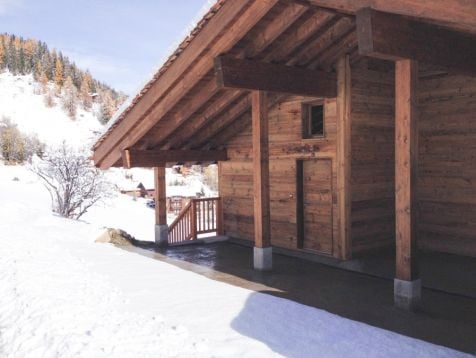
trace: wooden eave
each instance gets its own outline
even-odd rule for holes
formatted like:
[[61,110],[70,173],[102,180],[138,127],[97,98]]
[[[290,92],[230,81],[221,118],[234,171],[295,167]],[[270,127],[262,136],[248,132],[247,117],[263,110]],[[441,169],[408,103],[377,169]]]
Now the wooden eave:
[[[224,89],[218,85],[214,71],[214,59],[223,54],[238,59],[246,59],[334,73],[336,60],[343,54],[350,54],[351,62],[359,59],[354,12],[370,4],[379,6],[383,11],[406,14],[413,9],[413,15],[425,17],[425,21],[440,21],[445,18],[444,25],[470,32],[476,29],[469,13],[476,19],[476,6],[465,1],[454,0],[455,7],[449,6],[447,1],[435,1],[440,10],[416,0],[375,1],[293,0],[221,0],[207,15],[193,37],[157,75],[111,128],[95,145],[93,157],[96,165],[102,168],[122,165],[121,153],[126,149],[147,150],[196,150],[222,149],[230,137],[251,123],[249,90],[243,89]],[[270,98],[270,106],[287,95],[277,93]],[[445,10],[451,8],[448,14]]]

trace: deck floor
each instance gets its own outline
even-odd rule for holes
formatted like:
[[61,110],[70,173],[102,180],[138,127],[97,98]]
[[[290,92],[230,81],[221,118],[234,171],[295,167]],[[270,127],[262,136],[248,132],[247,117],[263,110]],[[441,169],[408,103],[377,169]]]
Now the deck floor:
[[[226,242],[221,242],[206,245],[192,245],[162,249],[149,244],[125,248],[137,253],[172,264],[216,280],[291,300],[331,312],[341,316],[405,335],[470,353],[476,353],[476,298],[462,294],[455,294],[428,288],[423,288],[421,309],[416,312],[409,312],[395,308],[393,304],[393,279],[372,275],[372,271],[383,262],[361,259],[361,267],[368,265],[370,275],[278,254],[274,254],[274,268],[272,272],[259,272],[252,269],[252,248]],[[458,285],[476,277],[476,271],[467,271],[473,261],[464,262],[461,266],[454,260],[447,265],[454,275],[465,272],[466,280],[460,280]],[[430,266],[423,259],[422,263],[435,282],[443,275],[442,279],[448,280],[448,273],[437,266],[437,261],[429,260]],[[472,285],[467,290],[470,294],[476,287]]]

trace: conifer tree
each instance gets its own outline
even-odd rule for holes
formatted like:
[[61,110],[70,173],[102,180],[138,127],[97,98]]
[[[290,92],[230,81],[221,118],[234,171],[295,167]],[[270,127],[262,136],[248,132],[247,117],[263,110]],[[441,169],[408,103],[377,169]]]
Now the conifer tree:
[[0,40],[0,70],[3,70],[5,67],[5,50],[3,36]]
[[115,107],[112,99],[110,93],[105,91],[101,93],[101,97],[100,118],[99,118],[101,123],[105,124],[110,120],[114,113],[115,109]]
[[16,75],[18,70],[17,61],[16,49],[15,48],[14,43],[11,38],[8,43],[7,52],[7,67],[12,74]]
[[[33,74],[34,78],[38,84],[36,90],[38,94],[43,93],[45,102],[50,107],[56,104],[54,96],[60,97],[64,92],[67,98],[62,100],[64,108],[68,108],[67,112],[73,117],[78,102],[87,110],[92,109],[92,94],[99,94],[98,99],[100,106],[98,111],[102,122],[107,122],[121,103],[126,99],[125,95],[94,79],[89,72],[80,70],[75,63],[61,53],[54,50],[50,51],[46,43],[32,39],[27,39],[5,33],[0,35],[0,71],[6,69],[14,75],[21,74]],[[66,81],[69,77],[68,85],[66,86]],[[70,105],[75,100],[75,106]],[[63,91],[63,86],[68,87]]]
[[92,104],[92,100],[90,94],[90,80],[91,82],[90,76],[86,73],[83,77],[80,88],[80,97],[81,103],[84,109],[87,110],[91,108]]
[[54,81],[57,87],[58,86],[60,89],[63,85],[63,80],[64,82],[63,75],[63,66],[61,61],[59,57],[56,58],[55,67],[55,74]]
[[65,82],[63,87],[62,100],[63,107],[69,116],[73,119],[75,119],[77,110],[77,90],[73,83],[71,77],[68,77]]
[[46,86],[45,88],[44,101],[45,105],[50,108],[55,106],[54,95],[53,91],[50,87]]
[[42,71],[39,77],[39,81],[41,88],[41,93],[46,94],[49,89],[48,84],[48,79],[44,71]]

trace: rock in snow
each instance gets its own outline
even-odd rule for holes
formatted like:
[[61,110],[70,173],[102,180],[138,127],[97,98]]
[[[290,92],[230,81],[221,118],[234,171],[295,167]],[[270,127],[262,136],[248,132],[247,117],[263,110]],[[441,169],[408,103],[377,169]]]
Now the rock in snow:
[[132,245],[135,240],[135,238],[130,235],[126,232],[120,229],[116,229],[108,228],[94,241],[100,243],[111,243],[118,246],[123,246]]

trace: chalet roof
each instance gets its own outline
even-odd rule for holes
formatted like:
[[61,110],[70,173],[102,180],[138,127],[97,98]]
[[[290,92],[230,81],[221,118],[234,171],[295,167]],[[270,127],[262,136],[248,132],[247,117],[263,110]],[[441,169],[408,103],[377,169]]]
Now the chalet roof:
[[244,58],[314,70],[320,69],[332,73],[337,59],[346,53],[354,63],[360,59],[357,42],[355,11],[371,6],[379,10],[406,16],[411,16],[467,33],[476,34],[476,3],[463,0],[435,0],[430,3],[417,0],[395,0],[391,2],[374,0],[218,0],[210,8],[197,25],[141,90],[113,119],[110,126],[93,147],[95,164],[102,168],[122,165],[122,152],[126,149],[222,149],[228,137],[243,129],[250,121],[250,102],[247,90],[227,89],[218,87],[214,72],[214,59],[223,54],[236,58]]

